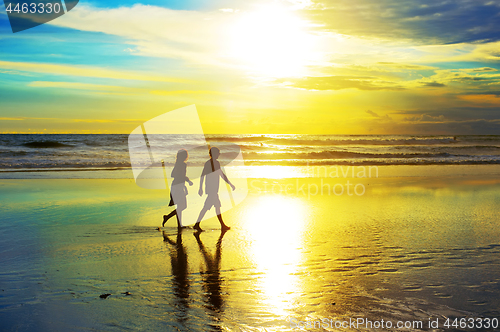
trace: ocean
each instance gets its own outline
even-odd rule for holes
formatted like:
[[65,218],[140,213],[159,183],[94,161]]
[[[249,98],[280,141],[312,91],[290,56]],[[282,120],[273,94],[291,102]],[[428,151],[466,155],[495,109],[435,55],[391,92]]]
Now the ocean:
[[[213,146],[221,146],[221,160],[241,149],[246,165],[278,165],[285,166],[330,165],[449,165],[500,164],[500,135],[450,136],[392,136],[378,135],[356,136],[320,135],[207,135],[206,140]],[[0,171],[39,170],[116,170],[130,168],[131,164],[129,155],[128,134],[2,134],[0,138]],[[155,138],[156,148],[171,150],[173,157],[178,149],[191,145],[196,140],[191,135],[165,135]],[[207,160],[207,153],[190,153],[189,165],[197,165]],[[175,163],[175,156],[164,162],[168,165]]]

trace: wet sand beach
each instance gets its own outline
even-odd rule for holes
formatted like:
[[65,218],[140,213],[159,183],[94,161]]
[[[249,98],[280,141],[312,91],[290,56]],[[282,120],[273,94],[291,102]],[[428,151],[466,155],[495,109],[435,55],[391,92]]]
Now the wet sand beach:
[[[173,221],[160,231],[161,216],[172,209],[161,191],[140,189],[131,179],[0,179],[2,210],[0,229],[0,319],[3,331],[155,330],[174,331],[261,331],[314,330],[314,324],[320,320],[343,321],[361,318],[373,321],[422,321],[423,327],[414,326],[404,330],[429,330],[428,321],[439,319],[439,330],[448,330],[442,324],[449,318],[500,318],[500,182],[498,166],[406,166],[380,167],[379,178],[343,178],[300,176],[300,170],[276,172],[282,176],[248,178],[249,193],[244,202],[223,214],[231,230],[222,235],[215,216],[201,224],[206,230],[197,236],[191,228],[178,233]],[[326,185],[347,188],[347,180],[359,191],[326,193]],[[328,325],[323,330],[382,330],[374,327],[336,327]]]

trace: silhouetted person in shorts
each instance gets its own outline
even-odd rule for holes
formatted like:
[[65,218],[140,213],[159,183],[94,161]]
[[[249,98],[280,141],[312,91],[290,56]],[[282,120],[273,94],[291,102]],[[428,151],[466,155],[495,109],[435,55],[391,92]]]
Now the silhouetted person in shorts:
[[180,229],[186,227],[182,225],[182,211],[187,208],[187,196],[188,192],[186,187],[185,182],[188,182],[191,187],[193,184],[186,175],[187,167],[186,162],[188,158],[188,152],[184,149],[180,149],[177,153],[176,161],[174,167],[170,176],[174,179],[171,186],[171,200],[168,206],[176,205],[176,209],[169,214],[163,216],[162,228],[168,220],[175,215],[177,216],[177,220],[178,228]]
[[219,189],[219,178],[221,178],[230,185],[233,191],[235,190],[235,186],[233,185],[222,171],[219,161],[217,160],[220,155],[220,150],[216,147],[211,147],[209,153],[211,158],[205,164],[201,175],[199,191],[199,195],[203,196],[203,183],[205,179],[205,192],[207,197],[194,228],[199,231],[203,231],[200,227],[200,223],[207,211],[214,207],[219,221],[221,225],[221,231],[226,231],[230,229],[223,221],[221,214],[221,204],[218,193]]

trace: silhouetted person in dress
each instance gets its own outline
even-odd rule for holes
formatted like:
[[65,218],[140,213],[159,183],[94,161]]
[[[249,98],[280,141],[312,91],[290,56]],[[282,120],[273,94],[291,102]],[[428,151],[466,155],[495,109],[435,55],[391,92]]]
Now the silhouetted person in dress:
[[219,161],[217,160],[220,155],[220,150],[216,147],[211,147],[209,153],[211,158],[205,164],[201,175],[199,191],[199,195],[203,196],[203,183],[205,179],[205,192],[207,196],[206,200],[195,225],[194,229],[201,231],[200,223],[207,211],[214,207],[223,232],[231,229],[223,221],[221,214],[221,204],[218,192],[219,190],[219,178],[221,178],[230,185],[233,191],[235,190],[235,186],[233,185],[222,171]]
[[170,176],[174,179],[172,183],[171,190],[171,200],[168,206],[176,205],[176,209],[175,209],[169,214],[163,216],[162,228],[168,220],[175,215],[177,216],[177,220],[178,228],[180,229],[186,227],[182,225],[182,211],[187,208],[187,196],[188,192],[186,187],[185,182],[188,182],[191,187],[193,184],[186,175],[187,167],[186,162],[188,158],[188,152],[184,149],[180,149],[177,153],[176,161],[173,169]]

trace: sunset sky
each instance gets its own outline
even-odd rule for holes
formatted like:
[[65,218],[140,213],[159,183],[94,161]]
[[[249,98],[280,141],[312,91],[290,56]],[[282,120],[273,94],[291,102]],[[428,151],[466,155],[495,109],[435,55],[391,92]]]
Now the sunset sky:
[[144,121],[174,109],[193,104],[197,107],[206,133],[236,133],[371,134],[500,134],[500,0],[392,0],[254,1],[250,0],[212,1],[106,1],[82,1],[69,13],[44,25],[13,34],[3,4],[0,14],[0,133],[129,133]]

